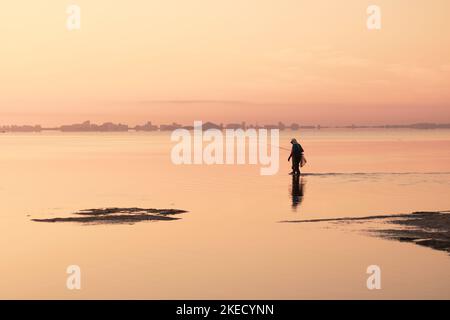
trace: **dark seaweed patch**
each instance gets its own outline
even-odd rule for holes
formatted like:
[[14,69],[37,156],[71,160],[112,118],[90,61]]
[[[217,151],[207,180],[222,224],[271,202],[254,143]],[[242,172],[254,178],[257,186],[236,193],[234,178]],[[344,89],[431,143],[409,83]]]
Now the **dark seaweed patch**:
[[124,208],[112,207],[110,208],[86,209],[73,213],[76,216],[38,219],[32,219],[32,221],[53,223],[58,222],[73,222],[87,224],[132,224],[144,221],[171,221],[181,219],[172,216],[187,212],[188,211],[177,209],[166,209],[144,208],[133,207],[129,208]]

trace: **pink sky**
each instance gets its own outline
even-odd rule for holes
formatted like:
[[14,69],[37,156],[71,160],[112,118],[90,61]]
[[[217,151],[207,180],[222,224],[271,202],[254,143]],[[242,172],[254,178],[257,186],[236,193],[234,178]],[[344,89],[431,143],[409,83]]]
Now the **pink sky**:
[[186,124],[196,120],[223,122],[238,122],[243,121],[265,123],[281,121],[328,125],[357,123],[362,124],[429,122],[450,122],[450,2],[446,0],[376,0],[382,11],[382,30],[372,32],[366,28],[366,9],[373,2],[364,0],[332,1],[319,0],[175,1],[124,1],[119,3],[103,0],[94,1],[80,0],[74,2],[82,8],[81,30],[69,31],[65,28],[66,6],[59,1],[33,2],[18,0],[4,5],[0,15],[2,50],[0,62],[0,124],[29,123],[52,125],[77,122],[89,119],[96,122],[111,121],[135,124],[150,120],[156,123],[177,121]]

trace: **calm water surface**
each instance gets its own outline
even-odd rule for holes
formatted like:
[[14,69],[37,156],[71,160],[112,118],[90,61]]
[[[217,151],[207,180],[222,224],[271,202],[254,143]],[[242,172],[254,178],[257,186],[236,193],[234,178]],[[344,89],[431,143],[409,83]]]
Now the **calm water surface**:
[[[304,177],[296,184],[289,175],[288,151],[280,150],[280,172],[274,176],[259,176],[259,166],[174,166],[170,160],[171,140],[167,133],[80,133],[0,134],[0,174],[0,240],[2,251],[0,270],[0,298],[135,298],[140,299],[253,298],[286,299],[321,298],[450,298],[450,257],[445,253],[414,245],[375,238],[351,230],[316,224],[286,224],[279,221],[401,213],[423,210],[450,210],[450,130],[308,130],[294,133],[288,131],[281,134],[281,145],[288,148],[290,138],[294,135],[301,140],[308,160]],[[145,222],[132,225],[82,225],[70,223],[50,224],[31,222],[31,218],[65,216],[77,210],[110,206],[133,207],[179,208],[189,210],[180,220],[165,222]],[[366,267],[372,264],[380,265],[382,272],[382,290],[370,291],[366,289]],[[66,267],[72,264],[80,265],[82,272],[82,289],[77,291],[66,290]]]

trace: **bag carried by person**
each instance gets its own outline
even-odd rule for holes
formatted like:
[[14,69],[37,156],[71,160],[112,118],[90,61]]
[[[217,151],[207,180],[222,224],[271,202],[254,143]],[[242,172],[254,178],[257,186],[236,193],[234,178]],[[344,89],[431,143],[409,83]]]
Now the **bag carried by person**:
[[300,165],[302,168],[305,164],[306,166],[307,161],[304,155],[303,154],[301,156]]

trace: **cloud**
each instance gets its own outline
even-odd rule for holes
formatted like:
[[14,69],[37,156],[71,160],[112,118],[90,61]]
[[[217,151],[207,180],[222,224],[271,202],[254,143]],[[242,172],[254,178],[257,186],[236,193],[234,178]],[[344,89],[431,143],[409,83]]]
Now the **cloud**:
[[140,104],[195,104],[197,105],[202,104],[223,104],[244,105],[251,105],[255,104],[253,102],[236,100],[219,100],[197,99],[181,99],[179,100],[175,99],[167,100],[161,99],[163,100],[145,100],[135,101],[135,103]]

